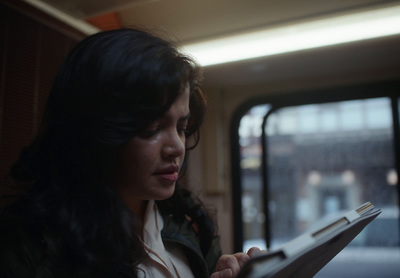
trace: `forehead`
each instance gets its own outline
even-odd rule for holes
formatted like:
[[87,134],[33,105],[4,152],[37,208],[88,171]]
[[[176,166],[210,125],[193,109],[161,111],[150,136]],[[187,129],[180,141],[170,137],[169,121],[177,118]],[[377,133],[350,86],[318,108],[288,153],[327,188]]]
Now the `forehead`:
[[185,86],[178,95],[172,104],[170,108],[171,111],[171,108],[177,108],[183,110],[189,110],[190,91],[190,90],[189,86]]
[[167,111],[160,117],[163,118],[176,115],[177,116],[182,117],[187,115],[190,111],[189,105],[190,95],[190,87],[188,86],[184,86],[173,102]]

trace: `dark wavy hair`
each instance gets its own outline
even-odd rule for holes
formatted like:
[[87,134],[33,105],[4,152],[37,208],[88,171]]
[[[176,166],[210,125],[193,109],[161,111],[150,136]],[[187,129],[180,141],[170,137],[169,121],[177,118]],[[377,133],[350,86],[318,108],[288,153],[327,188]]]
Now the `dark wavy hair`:
[[[101,277],[136,277],[137,266],[146,255],[140,238],[137,232],[141,226],[111,184],[110,170],[113,166],[117,151],[133,137],[166,112],[186,83],[190,85],[190,115],[187,136],[195,140],[187,140],[187,149],[193,148],[198,143],[198,132],[206,107],[205,98],[198,85],[201,78],[200,69],[192,59],[178,52],[172,43],[146,32],[132,29],[122,29],[97,33],[82,40],[70,53],[61,67],[56,78],[46,106],[42,126],[39,133],[30,145],[23,149],[17,162],[12,168],[11,175],[23,194],[5,210],[23,214],[33,228],[44,229],[58,242],[67,263]],[[174,195],[169,199],[158,203],[161,209],[191,217],[201,228],[203,253],[207,251],[215,232],[215,227],[200,202],[192,198],[192,193],[177,184]]]

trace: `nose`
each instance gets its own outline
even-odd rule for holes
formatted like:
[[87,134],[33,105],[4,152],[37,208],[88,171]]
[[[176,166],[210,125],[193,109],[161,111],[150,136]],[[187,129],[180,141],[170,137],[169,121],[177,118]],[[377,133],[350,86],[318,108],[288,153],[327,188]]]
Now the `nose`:
[[167,138],[165,138],[165,142],[163,150],[163,156],[166,158],[171,158],[180,157],[184,156],[185,152],[185,144],[186,140],[185,136],[180,134],[175,130],[176,131],[173,131],[169,132]]

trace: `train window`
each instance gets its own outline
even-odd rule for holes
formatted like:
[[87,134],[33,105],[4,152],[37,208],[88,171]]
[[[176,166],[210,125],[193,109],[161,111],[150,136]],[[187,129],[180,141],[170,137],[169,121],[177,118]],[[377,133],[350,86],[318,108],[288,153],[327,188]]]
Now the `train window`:
[[363,277],[377,277],[384,272],[386,277],[396,277],[400,273],[399,222],[399,202],[397,168],[396,144],[398,129],[398,109],[400,105],[396,97],[373,97],[373,98],[318,102],[283,105],[276,105],[272,102],[267,104],[257,105],[248,110],[239,121],[238,150],[240,162],[240,190],[233,190],[234,194],[240,194],[236,201],[240,200],[241,225],[234,224],[236,228],[240,228],[240,241],[235,248],[245,250],[252,246],[274,248],[309,229],[318,219],[334,217],[337,213],[354,208],[367,201],[382,209],[382,214],[374,221],[315,277],[356,277],[362,272]]

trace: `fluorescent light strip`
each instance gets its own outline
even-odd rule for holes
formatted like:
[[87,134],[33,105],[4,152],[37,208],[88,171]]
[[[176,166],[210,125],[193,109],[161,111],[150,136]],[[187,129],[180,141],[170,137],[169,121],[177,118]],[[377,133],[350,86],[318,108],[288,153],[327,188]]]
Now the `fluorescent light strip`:
[[87,35],[90,35],[98,32],[101,30],[96,27],[82,20],[77,19],[65,13],[58,9],[53,7],[50,5],[39,0],[23,0],[26,2],[40,10],[48,14],[69,25],[77,29],[83,33]]
[[207,66],[284,53],[326,46],[400,34],[400,6],[395,6],[346,15],[287,26],[270,29],[251,32],[182,46],[181,51],[190,55],[196,59],[203,66]]

